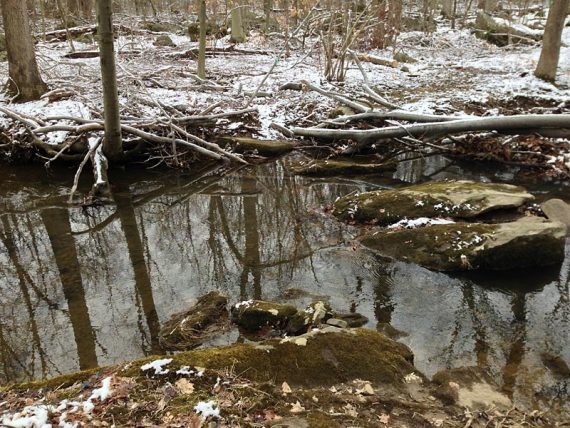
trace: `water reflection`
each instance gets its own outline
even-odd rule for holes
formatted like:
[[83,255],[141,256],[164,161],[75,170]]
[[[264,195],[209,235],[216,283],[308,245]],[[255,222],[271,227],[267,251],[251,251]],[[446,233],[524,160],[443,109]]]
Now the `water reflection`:
[[[200,170],[188,175],[163,175],[146,171],[138,176],[131,171],[114,177],[113,205],[86,209],[65,206],[66,176],[45,178],[37,170],[25,175],[6,168],[0,175],[0,383],[42,377],[79,369],[114,363],[146,354],[161,352],[157,337],[161,323],[211,289],[219,289],[234,301],[251,298],[280,299],[289,294],[298,306],[311,302],[312,296],[325,296],[337,310],[359,312],[370,318],[369,328],[387,323],[408,334],[399,339],[413,349],[419,369],[430,375],[443,368],[470,365],[486,366],[520,404],[535,404],[537,391],[551,399],[567,390],[568,380],[551,371],[544,362],[546,352],[570,362],[570,334],[569,283],[570,247],[563,267],[531,273],[454,276],[431,272],[418,266],[389,262],[353,244],[354,230],[335,221],[321,209],[341,195],[373,185],[360,181],[332,181],[309,180],[289,175],[281,163],[233,171],[222,177]],[[396,182],[421,179],[429,175],[453,174],[454,167],[446,161],[420,164],[424,171],[400,172]],[[305,293],[286,293],[290,288],[303,289]]]

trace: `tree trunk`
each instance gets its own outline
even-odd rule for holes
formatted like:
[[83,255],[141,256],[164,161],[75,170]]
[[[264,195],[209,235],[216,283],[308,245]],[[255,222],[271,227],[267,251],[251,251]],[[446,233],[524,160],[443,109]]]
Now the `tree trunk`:
[[231,10],[231,38],[230,40],[234,43],[243,43],[246,39],[243,25],[242,14],[242,8],[237,5]]
[[205,0],[200,0],[199,17],[199,24],[200,28],[199,43],[198,66],[198,76],[203,79],[206,77],[205,62],[206,39],[207,25],[206,8],[206,4]]
[[39,72],[36,60],[32,35],[29,25],[27,13],[26,3],[19,0],[1,0],[2,13],[5,31],[6,43],[9,68],[9,77],[8,88],[10,92],[16,95],[16,100],[21,101],[27,101],[37,99],[48,90],[47,86],[42,79]]
[[112,0],[97,0],[97,12],[100,58],[103,92],[104,108],[105,130],[105,136],[103,144],[103,153],[110,162],[120,162],[123,158],[120,118],[116,73],[112,19]]
[[535,72],[535,76],[544,80],[554,82],[558,65],[561,45],[561,37],[570,4],[570,0],[554,0],[550,8],[544,33],[543,40],[543,45],[539,61]]

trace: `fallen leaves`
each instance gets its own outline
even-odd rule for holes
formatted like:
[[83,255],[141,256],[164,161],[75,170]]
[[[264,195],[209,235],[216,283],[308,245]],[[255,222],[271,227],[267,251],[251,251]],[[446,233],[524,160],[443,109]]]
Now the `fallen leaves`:
[[186,379],[182,378],[175,382],[175,385],[178,391],[182,394],[186,394],[188,395],[193,393],[194,391],[194,385]]

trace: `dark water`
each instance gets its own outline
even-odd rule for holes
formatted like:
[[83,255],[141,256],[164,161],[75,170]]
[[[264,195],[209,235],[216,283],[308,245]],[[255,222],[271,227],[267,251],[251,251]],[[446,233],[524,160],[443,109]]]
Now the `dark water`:
[[[1,167],[0,181],[0,383],[37,378],[123,361],[151,353],[161,353],[157,335],[162,323],[211,289],[219,289],[234,301],[253,298],[288,301],[300,306],[318,297],[328,299],[335,310],[360,312],[370,319],[368,327],[375,328],[378,323],[389,323],[408,334],[400,340],[413,349],[418,368],[430,376],[441,368],[474,365],[487,367],[520,404],[531,405],[566,396],[569,380],[553,373],[543,362],[547,353],[570,363],[570,243],[564,265],[529,272],[493,273],[457,277],[429,271],[414,265],[384,260],[353,242],[355,231],[324,214],[323,207],[349,192],[436,178],[471,178],[480,180],[511,181],[515,177],[509,172],[495,173],[493,169],[471,171],[437,159],[417,161],[400,169],[394,179],[358,180],[314,180],[288,175],[282,162],[234,171],[220,178],[214,173],[179,174],[148,171],[115,174],[114,205],[84,208],[65,204],[73,171],[48,176],[43,169]],[[531,182],[524,182],[541,198],[568,195],[568,187],[559,183]],[[301,289],[306,293],[292,293],[291,289]]]

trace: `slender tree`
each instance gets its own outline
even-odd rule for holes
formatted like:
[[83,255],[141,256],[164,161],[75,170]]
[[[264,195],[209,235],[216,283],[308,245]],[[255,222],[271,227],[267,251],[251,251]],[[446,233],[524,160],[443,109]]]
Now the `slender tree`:
[[16,96],[16,100],[21,101],[27,101],[37,99],[48,90],[47,86],[42,79],[39,72],[36,60],[33,41],[28,19],[26,2],[19,0],[0,0],[5,31],[7,55],[9,66],[9,77],[8,88],[10,92]]
[[205,0],[199,0],[200,4],[199,13],[199,25],[200,29],[199,40],[198,68],[197,72],[200,78],[206,78],[205,63],[206,37],[207,29],[206,3]]
[[110,162],[118,162],[123,160],[123,156],[120,121],[120,110],[119,105],[116,72],[112,18],[112,0],[97,0],[97,13],[100,59],[103,91],[105,130],[105,136],[102,149],[104,154]]
[[558,65],[561,45],[561,37],[565,21],[570,5],[570,0],[553,0],[548,15],[543,38],[543,45],[539,61],[535,73],[536,76],[544,80],[554,82]]

